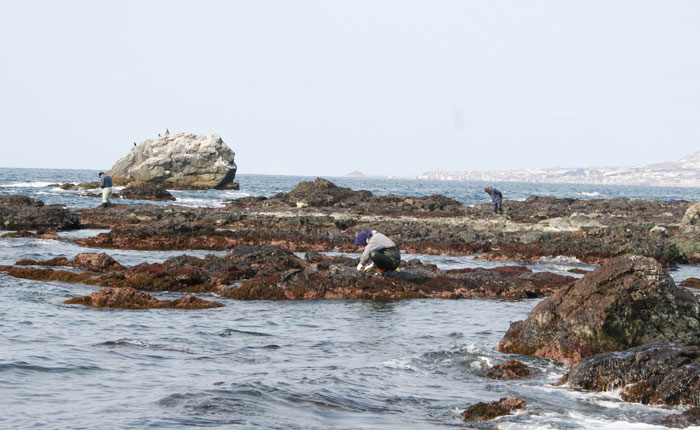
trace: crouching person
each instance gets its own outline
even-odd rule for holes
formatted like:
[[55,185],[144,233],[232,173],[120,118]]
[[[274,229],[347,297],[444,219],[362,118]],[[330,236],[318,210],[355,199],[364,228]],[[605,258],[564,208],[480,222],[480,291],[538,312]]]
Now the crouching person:
[[357,234],[354,244],[360,246],[365,246],[357,270],[368,271],[376,267],[379,273],[396,270],[400,264],[400,253],[399,249],[393,241],[386,236],[375,231],[365,231]]

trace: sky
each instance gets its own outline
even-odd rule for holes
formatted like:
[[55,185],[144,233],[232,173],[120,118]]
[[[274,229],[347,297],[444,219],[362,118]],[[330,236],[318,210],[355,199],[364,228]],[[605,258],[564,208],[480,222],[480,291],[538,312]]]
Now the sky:
[[489,0],[330,0],[72,1],[0,0],[0,167],[108,169],[138,143],[164,132],[217,133],[234,150],[239,173],[341,176],[355,170],[371,175],[411,176],[434,170],[500,170],[539,167],[630,166],[677,160],[700,149],[700,1],[591,0],[511,1]]

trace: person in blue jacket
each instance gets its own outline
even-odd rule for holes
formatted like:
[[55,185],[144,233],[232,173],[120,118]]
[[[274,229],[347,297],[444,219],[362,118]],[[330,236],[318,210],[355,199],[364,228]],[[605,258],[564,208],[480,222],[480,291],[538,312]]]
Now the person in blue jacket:
[[493,205],[493,214],[502,214],[502,201],[503,197],[500,191],[493,187],[487,187],[483,190],[490,195]]

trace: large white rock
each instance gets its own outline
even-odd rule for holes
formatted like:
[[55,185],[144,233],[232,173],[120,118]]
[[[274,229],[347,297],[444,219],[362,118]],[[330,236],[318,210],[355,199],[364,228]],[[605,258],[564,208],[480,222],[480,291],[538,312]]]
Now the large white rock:
[[235,154],[217,134],[196,135],[187,133],[165,135],[154,139],[146,140],[136,147],[126,156],[117,161],[108,173],[114,178],[123,178],[130,182],[140,181],[160,184],[174,188],[233,188],[237,185],[233,183],[237,167],[234,161]]

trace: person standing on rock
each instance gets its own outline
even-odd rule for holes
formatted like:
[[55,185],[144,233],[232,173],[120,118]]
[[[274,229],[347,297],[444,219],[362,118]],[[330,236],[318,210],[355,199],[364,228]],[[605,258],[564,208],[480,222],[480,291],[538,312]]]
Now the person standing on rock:
[[493,214],[502,214],[502,201],[503,197],[500,191],[493,187],[487,187],[483,190],[490,195],[493,205]]
[[99,185],[102,190],[102,201],[103,206],[109,206],[112,192],[112,187],[113,183],[111,177],[103,172],[100,172],[98,176],[100,177]]
[[400,253],[399,249],[393,241],[386,236],[376,231],[365,231],[357,234],[354,244],[360,246],[365,246],[364,250],[360,258],[360,262],[357,267],[357,270],[364,271],[369,271],[375,267],[379,273],[397,270],[400,264]]

